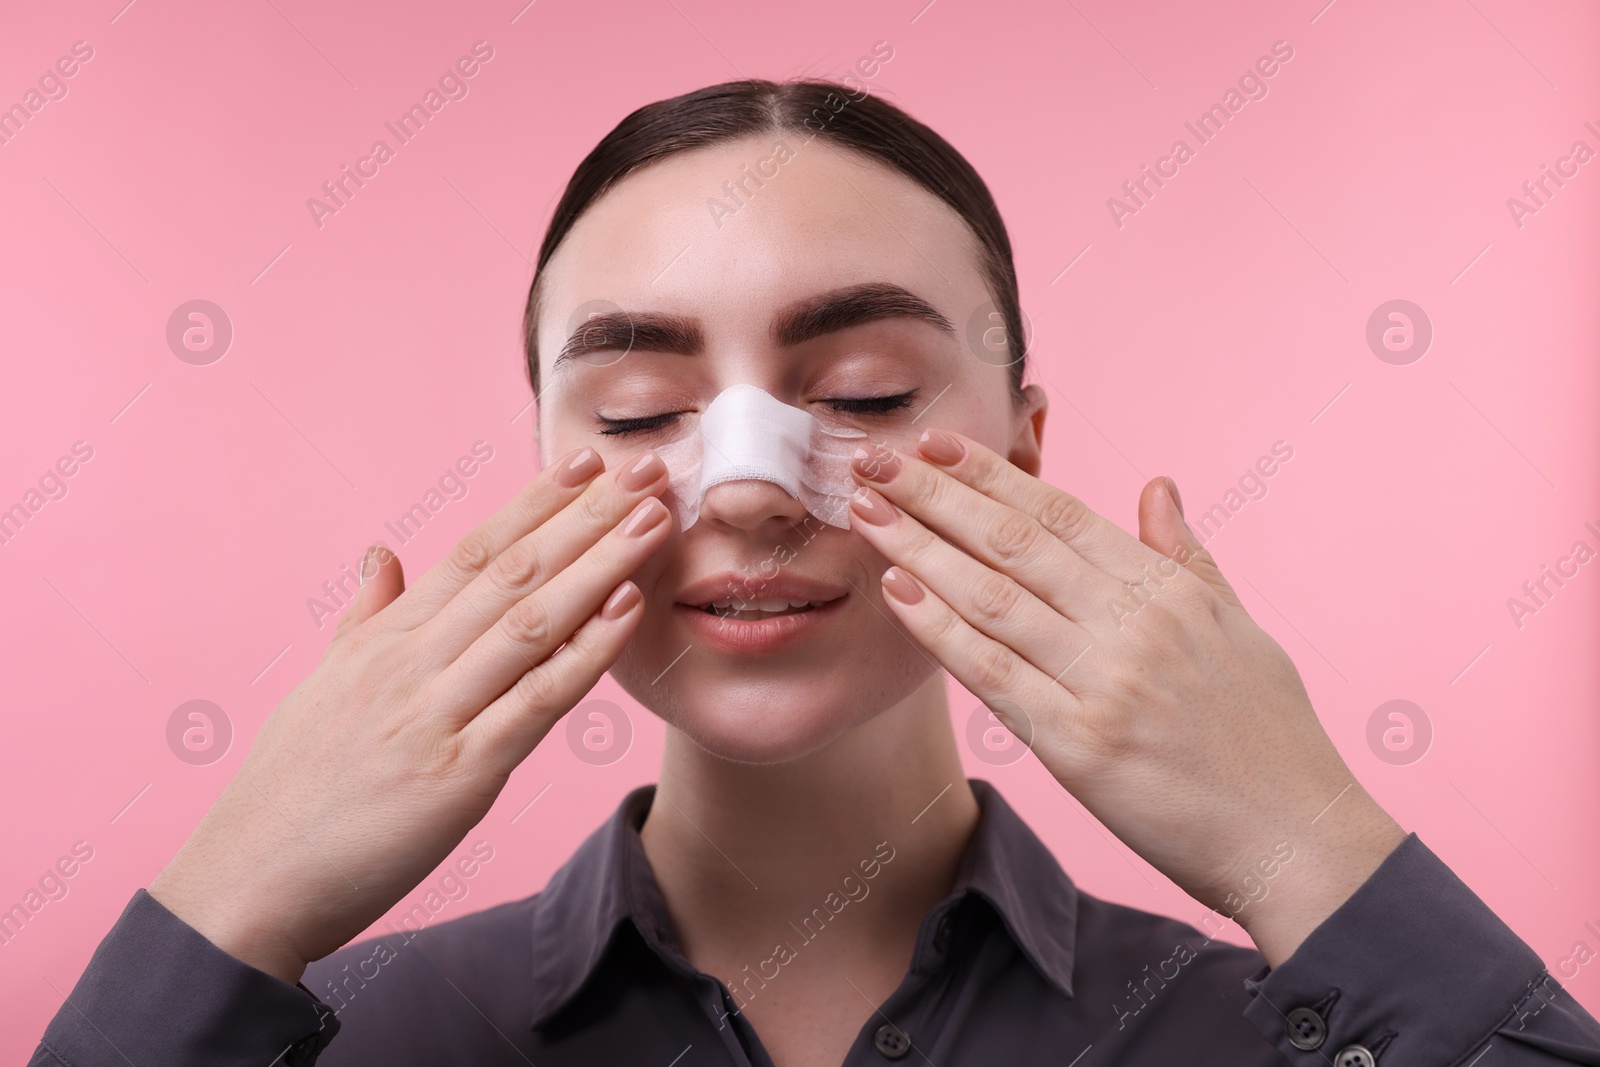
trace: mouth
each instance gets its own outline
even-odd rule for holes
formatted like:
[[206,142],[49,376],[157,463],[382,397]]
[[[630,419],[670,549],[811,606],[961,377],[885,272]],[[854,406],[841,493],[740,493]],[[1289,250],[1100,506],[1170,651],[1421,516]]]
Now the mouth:
[[819,608],[832,601],[822,600],[798,600],[783,598],[765,598],[757,600],[740,600],[732,598],[724,598],[693,606],[698,610],[721,618],[752,621],[787,615],[802,614]]
[[750,572],[723,571],[693,582],[682,588],[676,598],[678,604],[720,615],[751,612],[760,614],[753,617],[813,610],[845,596],[849,590],[827,581],[781,572],[766,578]]
[[840,618],[849,590],[824,581],[780,572],[769,579],[727,571],[693,583],[681,590],[676,605],[693,634],[707,647],[730,653],[747,654],[776,652],[808,640],[810,636],[826,632],[828,620]]

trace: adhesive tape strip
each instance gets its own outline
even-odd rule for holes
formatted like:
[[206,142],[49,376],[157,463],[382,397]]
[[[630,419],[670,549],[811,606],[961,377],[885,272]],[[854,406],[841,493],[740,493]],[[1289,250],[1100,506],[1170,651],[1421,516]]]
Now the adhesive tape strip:
[[655,448],[669,470],[669,487],[663,498],[681,531],[696,523],[706,491],[723,482],[752,479],[772,482],[799,500],[810,514],[835,527],[849,529],[848,500],[857,487],[849,469],[850,457],[869,435],[852,427],[829,425],[803,409],[784,403],[758,387],[744,382],[720,392],[700,415],[698,430]]

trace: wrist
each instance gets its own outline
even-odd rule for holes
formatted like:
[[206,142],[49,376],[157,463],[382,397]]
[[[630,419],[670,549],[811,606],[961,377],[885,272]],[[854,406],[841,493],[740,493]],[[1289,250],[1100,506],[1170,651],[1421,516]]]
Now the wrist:
[[1295,839],[1294,859],[1273,882],[1269,894],[1241,911],[1237,919],[1270,966],[1277,967],[1287,960],[1305,939],[1359,889],[1408,835],[1358,784],[1354,785],[1336,808],[1324,812]]
[[218,948],[244,963],[290,984],[299,983],[308,964],[270,920],[246,923],[240,921],[242,916],[267,914],[241,903],[240,898],[234,894],[188,891],[180,879],[169,875],[170,868],[157,875],[146,890],[152,898]]

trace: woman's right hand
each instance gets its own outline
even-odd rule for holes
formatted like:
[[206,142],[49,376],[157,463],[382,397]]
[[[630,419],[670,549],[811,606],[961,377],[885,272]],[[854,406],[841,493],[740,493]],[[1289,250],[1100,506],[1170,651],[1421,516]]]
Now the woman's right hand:
[[667,487],[666,468],[648,451],[602,478],[603,460],[589,447],[542,471],[513,501],[472,532],[407,591],[398,558],[376,546],[363,562],[363,585],[314,671],[269,715],[245,761],[182,848],[147,888],[156,900],[231,955],[288,982],[298,982],[307,964],[333,952],[370,926],[441,863],[491,807],[515,767],[615,662],[642,616],[642,594],[627,578],[663,543],[672,522],[659,494]]

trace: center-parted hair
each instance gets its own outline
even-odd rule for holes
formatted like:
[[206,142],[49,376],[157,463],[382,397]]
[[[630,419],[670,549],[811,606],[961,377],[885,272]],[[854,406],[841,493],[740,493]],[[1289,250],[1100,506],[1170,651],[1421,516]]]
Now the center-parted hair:
[[973,167],[944,138],[900,109],[868,93],[827,80],[799,79],[790,81],[744,80],[717,84],[643,106],[620,121],[578,165],[557,206],[542,242],[524,313],[523,330],[529,383],[536,398],[540,387],[536,331],[542,278],[548,263],[579,217],[608,189],[635,171],[683,152],[758,135],[797,136],[802,144],[816,137],[887,166],[913,180],[952,207],[975,236],[979,265],[1005,329],[1012,396],[1020,401],[1026,354],[1018,290],[1009,237],[991,194]]

